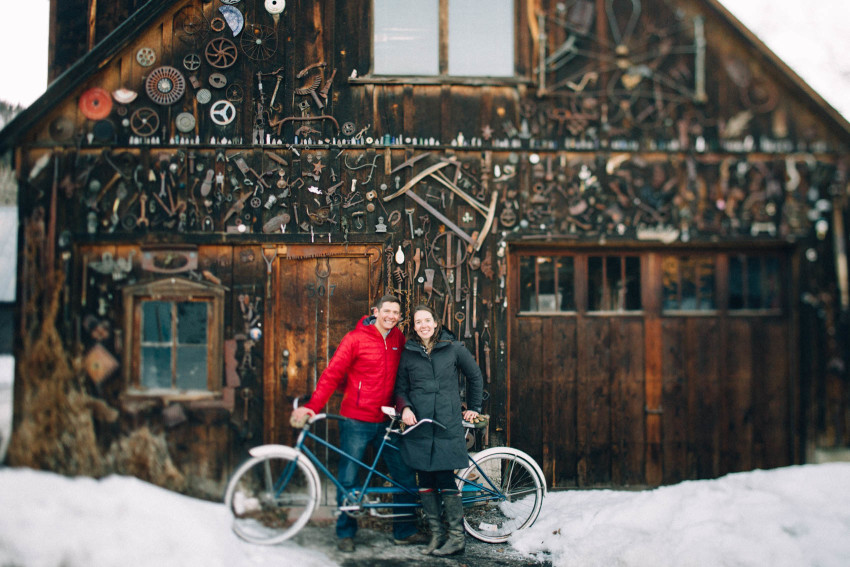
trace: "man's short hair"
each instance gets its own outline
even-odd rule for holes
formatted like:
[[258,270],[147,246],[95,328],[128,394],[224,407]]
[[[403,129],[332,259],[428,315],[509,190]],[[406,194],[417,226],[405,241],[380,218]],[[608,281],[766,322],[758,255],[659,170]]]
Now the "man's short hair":
[[401,308],[401,301],[396,296],[392,295],[383,295],[378,301],[375,307],[379,311],[384,303],[397,303]]

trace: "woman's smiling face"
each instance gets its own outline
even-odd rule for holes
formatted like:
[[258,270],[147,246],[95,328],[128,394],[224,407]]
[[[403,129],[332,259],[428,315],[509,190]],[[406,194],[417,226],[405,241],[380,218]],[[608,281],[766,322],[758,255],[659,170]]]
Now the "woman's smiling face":
[[414,329],[417,334],[424,343],[431,340],[434,334],[437,325],[430,312],[424,310],[420,310],[415,312],[413,317]]

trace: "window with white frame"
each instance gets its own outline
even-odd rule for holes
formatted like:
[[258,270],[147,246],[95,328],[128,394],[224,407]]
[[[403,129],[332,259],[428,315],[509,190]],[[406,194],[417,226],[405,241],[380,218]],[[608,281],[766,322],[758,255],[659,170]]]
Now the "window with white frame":
[[373,0],[373,74],[380,75],[479,77],[512,77],[514,73],[514,0]]

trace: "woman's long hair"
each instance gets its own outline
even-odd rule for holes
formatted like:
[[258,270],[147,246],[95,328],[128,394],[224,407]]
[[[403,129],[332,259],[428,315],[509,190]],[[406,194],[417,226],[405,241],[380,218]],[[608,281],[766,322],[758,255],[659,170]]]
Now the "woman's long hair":
[[[429,306],[424,304],[420,304],[413,309],[411,313],[410,326],[408,333],[408,338],[422,344],[428,352],[438,340],[442,329],[442,325],[434,310]],[[432,338],[432,339],[429,345],[424,344],[422,340],[416,332],[414,323],[416,312],[423,311],[430,313],[436,324]]]

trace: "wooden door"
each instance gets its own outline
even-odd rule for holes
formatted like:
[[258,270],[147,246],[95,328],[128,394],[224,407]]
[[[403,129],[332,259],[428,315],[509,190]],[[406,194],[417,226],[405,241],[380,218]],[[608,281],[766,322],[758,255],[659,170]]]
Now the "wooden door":
[[[374,303],[380,266],[380,253],[377,248],[362,246],[289,246],[278,247],[273,267],[273,289],[270,323],[266,331],[267,340],[265,383],[264,439],[268,443],[293,444],[294,435],[289,423],[293,398],[313,393],[319,377],[333,355],[340,341],[370,309]],[[329,411],[336,411],[340,398],[336,395],[331,401]]]
[[[782,247],[748,252],[718,248],[685,251],[569,249],[519,247],[509,255],[510,304],[508,312],[507,443],[529,453],[540,463],[550,485],[560,487],[667,485],[689,479],[713,478],[732,472],[791,465],[799,461],[798,367],[787,255]],[[605,304],[613,289],[626,303]],[[617,266],[627,266],[631,256],[633,271],[616,271]],[[629,296],[629,281],[641,283]],[[602,279],[592,268],[602,267]]]

